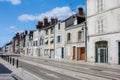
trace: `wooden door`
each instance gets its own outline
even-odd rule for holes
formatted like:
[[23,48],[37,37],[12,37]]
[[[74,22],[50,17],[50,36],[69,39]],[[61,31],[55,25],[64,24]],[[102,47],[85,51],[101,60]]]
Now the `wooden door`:
[[82,47],[80,48],[81,52],[80,59],[83,60],[85,60],[85,47]]
[[75,59],[76,55],[76,48],[77,47],[73,46],[73,59]]

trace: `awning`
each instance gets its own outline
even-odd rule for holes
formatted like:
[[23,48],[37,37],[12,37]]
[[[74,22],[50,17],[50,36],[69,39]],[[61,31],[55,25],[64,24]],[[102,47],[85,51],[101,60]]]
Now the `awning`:
[[46,44],[48,41],[48,39],[43,40],[45,41]]
[[50,38],[50,42],[52,42],[54,39],[55,38]]

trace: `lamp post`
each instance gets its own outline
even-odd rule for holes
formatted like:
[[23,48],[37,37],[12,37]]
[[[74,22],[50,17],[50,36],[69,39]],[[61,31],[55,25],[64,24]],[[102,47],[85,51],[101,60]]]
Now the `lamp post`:
[[85,28],[84,26],[85,32],[85,55],[86,53],[85,57],[86,63],[87,61],[87,29],[86,20],[85,23]]

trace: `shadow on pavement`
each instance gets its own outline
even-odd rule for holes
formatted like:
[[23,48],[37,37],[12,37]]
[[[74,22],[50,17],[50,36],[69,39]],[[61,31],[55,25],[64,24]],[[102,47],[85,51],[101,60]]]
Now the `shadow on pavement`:
[[0,74],[9,74],[13,72],[10,70],[2,64],[0,62]]

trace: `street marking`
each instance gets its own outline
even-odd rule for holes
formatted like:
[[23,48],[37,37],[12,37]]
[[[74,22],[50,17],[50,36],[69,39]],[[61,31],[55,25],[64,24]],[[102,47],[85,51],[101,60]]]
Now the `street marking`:
[[60,77],[59,77],[54,74],[45,73],[47,74],[45,75],[52,77],[60,79]]

